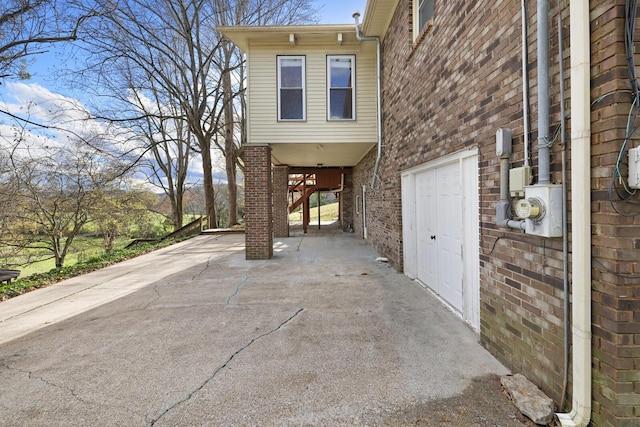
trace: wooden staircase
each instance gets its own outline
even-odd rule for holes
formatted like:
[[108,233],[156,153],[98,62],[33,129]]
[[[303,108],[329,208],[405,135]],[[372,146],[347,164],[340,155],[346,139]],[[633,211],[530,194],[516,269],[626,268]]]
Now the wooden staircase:
[[289,177],[289,192],[291,200],[289,207],[289,213],[293,212],[297,208],[304,203],[307,203],[312,194],[318,190],[316,178],[314,174],[291,174]]
[[351,169],[337,168],[290,168],[288,182],[289,204],[288,211],[291,213],[302,205],[303,229],[306,234],[307,228],[310,221],[310,206],[309,199],[311,195],[317,192],[337,192],[342,191],[344,184],[344,173],[351,173]]

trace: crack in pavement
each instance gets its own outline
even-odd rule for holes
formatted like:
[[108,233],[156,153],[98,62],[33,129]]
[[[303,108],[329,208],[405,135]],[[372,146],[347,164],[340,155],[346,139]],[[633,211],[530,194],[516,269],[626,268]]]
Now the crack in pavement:
[[238,305],[236,301],[235,300],[238,295],[241,288],[245,286],[249,279],[248,275],[235,289],[233,293],[227,300],[225,306],[236,306]]
[[10,365],[3,364],[2,366],[9,371],[13,371],[28,375],[28,379],[39,381],[49,386],[67,391],[76,399],[81,402],[85,404],[90,404],[90,402],[80,397],[77,393],[73,388],[61,385],[54,382],[45,378],[46,377],[36,375],[33,371],[26,370],[9,366]]
[[246,350],[257,341],[276,332],[297,317],[305,309],[300,307],[296,312],[283,322],[281,323],[275,328],[258,336],[253,338],[245,345],[231,354],[231,356],[219,367],[215,370],[211,376],[207,378],[204,382],[191,391],[187,396],[171,405],[155,418],[152,418],[148,423],[148,427],[152,427],[161,419],[171,411],[189,400],[198,392],[204,388],[209,383],[224,369],[225,369],[234,358],[241,353]]
[[213,260],[213,255],[209,257],[208,257],[205,264],[201,270],[194,275],[193,275],[191,279],[192,281],[199,278],[204,272],[208,270],[211,264],[212,258]]
[[[72,387],[60,385],[42,376],[38,375],[31,371],[10,366],[3,362],[0,367],[6,369],[6,371],[12,371],[27,375],[28,379],[41,382],[50,387],[66,391],[79,402],[85,405],[105,406],[105,400],[95,401],[84,398]],[[140,417],[144,417],[144,415],[129,405],[118,406],[132,414]]]
[[156,283],[153,287],[153,291],[155,292],[155,297],[150,298],[150,299],[145,306],[140,309],[134,311],[144,311],[148,309],[151,305],[159,300],[162,296],[159,290],[160,283]]

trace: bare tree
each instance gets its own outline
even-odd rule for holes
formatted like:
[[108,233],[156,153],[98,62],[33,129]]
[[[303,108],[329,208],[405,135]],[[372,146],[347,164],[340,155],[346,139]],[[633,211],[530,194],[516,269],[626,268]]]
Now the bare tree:
[[[101,15],[91,22],[91,39],[86,40],[85,45],[92,56],[91,66],[78,76],[95,88],[103,87],[120,101],[111,112],[103,111],[105,117],[123,121],[122,105],[129,102],[122,96],[130,91],[159,100],[159,105],[174,105],[169,117],[183,119],[195,144],[192,149],[201,157],[206,209],[211,227],[219,225],[216,216],[212,150],[219,148],[225,156],[229,195],[230,222],[236,222],[237,208],[236,174],[240,150],[237,132],[241,127],[242,84],[236,78],[242,75],[242,55],[216,31],[216,25],[251,24],[285,24],[309,19],[311,0],[122,0],[116,6],[109,0],[96,0],[101,7]],[[153,114],[155,120],[165,121],[167,108],[158,108]],[[150,112],[131,111],[129,119],[148,117]],[[152,146],[159,141],[148,141]]]
[[[86,43],[93,57],[92,66],[81,75],[95,87],[103,87],[117,97],[133,89],[136,93],[145,94],[154,91],[163,95],[163,103],[171,102],[177,107],[174,111],[186,125],[195,143],[194,150],[201,156],[207,213],[211,227],[217,225],[212,170],[212,139],[220,127],[218,114],[221,92],[212,71],[213,54],[220,40],[203,23],[209,21],[213,12],[205,0],[124,0],[111,10],[93,21],[92,30],[93,38]],[[121,104],[117,104],[115,112],[105,112],[106,117],[122,120]],[[108,0],[98,0],[105,10],[113,4]],[[130,118],[141,118],[136,112]],[[90,80],[92,76],[97,80]]]
[[11,171],[3,176],[3,185],[14,189],[11,207],[4,215],[5,227],[1,236],[0,246],[23,251],[42,259],[54,258],[56,268],[61,268],[74,240],[88,221],[92,212],[96,207],[95,195],[97,190],[104,187],[114,176],[113,171],[107,169],[102,159],[87,150],[85,144],[79,144],[50,147],[30,147],[20,138],[12,147],[1,147],[2,156],[10,160]]
[[184,211],[184,197],[187,186],[188,172],[192,155],[192,137],[188,125],[184,120],[180,110],[180,105],[173,99],[162,95],[154,85],[152,80],[146,93],[153,98],[148,98],[132,88],[131,102],[143,113],[142,118],[137,121],[140,131],[144,136],[150,148],[150,156],[140,166],[141,171],[147,175],[149,183],[162,189],[169,201],[171,208],[171,218],[174,229],[182,228]]
[[86,18],[95,14],[88,1],[84,1],[85,7],[84,12],[80,12],[71,1],[61,0],[3,0],[0,4],[0,79],[15,75],[20,78],[29,78],[27,58],[43,52],[49,44],[72,41],[77,40],[79,27]]

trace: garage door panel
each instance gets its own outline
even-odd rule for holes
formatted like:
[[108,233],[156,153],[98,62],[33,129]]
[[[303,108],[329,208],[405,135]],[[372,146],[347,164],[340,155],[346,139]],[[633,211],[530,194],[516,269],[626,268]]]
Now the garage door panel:
[[436,204],[437,208],[437,236],[439,248],[438,261],[440,284],[438,293],[457,310],[461,312],[463,308],[462,289],[462,242],[461,238],[462,220],[460,179],[460,166],[458,162],[437,169],[437,184],[438,196]]
[[437,264],[437,249],[435,239],[430,238],[435,234],[436,213],[434,207],[436,199],[436,194],[435,171],[427,171],[416,175],[416,212],[418,212],[416,220],[417,248],[418,279],[432,288],[437,292],[438,287]]

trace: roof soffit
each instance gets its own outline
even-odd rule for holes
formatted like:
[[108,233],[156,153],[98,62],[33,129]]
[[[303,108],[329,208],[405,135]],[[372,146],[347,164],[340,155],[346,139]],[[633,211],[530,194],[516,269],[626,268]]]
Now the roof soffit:
[[218,30],[241,49],[247,53],[250,46],[254,44],[276,46],[292,46],[291,35],[293,35],[293,42],[297,47],[324,45],[339,45],[339,38],[338,34],[342,34],[342,38],[341,42],[344,44],[356,43],[355,30],[353,25],[342,24],[340,25],[263,26],[259,27],[240,26],[228,27],[219,27]]
[[366,36],[376,36],[384,39],[385,36],[399,2],[399,0],[368,0],[365,10],[364,18],[362,24],[362,33]]

